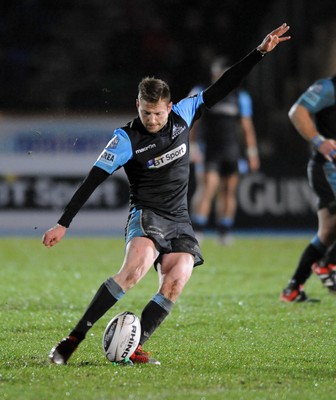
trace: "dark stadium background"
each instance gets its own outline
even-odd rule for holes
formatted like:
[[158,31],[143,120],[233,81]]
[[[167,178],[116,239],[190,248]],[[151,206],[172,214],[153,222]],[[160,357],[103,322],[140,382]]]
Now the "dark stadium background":
[[[296,184],[304,182],[308,147],[290,125],[287,115],[290,106],[300,93],[315,79],[336,72],[336,15],[334,0],[315,2],[311,0],[256,1],[240,0],[177,1],[139,0],[87,0],[67,1],[20,0],[12,2],[0,2],[0,64],[0,112],[3,117],[17,115],[24,116],[45,115],[54,118],[72,115],[121,115],[134,113],[134,102],[138,82],[144,75],[153,75],[168,80],[175,100],[185,96],[193,85],[206,77],[209,62],[215,54],[226,54],[235,62],[256,46],[269,31],[286,21],[291,27],[292,40],[279,48],[254,69],[244,83],[253,96],[255,120],[262,163],[261,174],[254,185],[251,196],[261,197],[266,204],[271,197],[260,193],[260,187],[271,180],[269,191],[274,192],[279,201],[277,210],[266,206],[251,218],[241,207],[237,217],[237,228],[257,227],[310,228],[316,224],[314,212],[304,203],[301,212],[290,214],[283,203],[287,203],[287,195]],[[7,149],[1,147],[2,130],[0,125],[0,157]]]

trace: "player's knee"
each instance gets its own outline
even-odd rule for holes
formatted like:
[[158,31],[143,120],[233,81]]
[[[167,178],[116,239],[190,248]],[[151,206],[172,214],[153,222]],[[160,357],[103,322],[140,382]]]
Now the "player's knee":
[[336,239],[336,226],[327,224],[322,227],[319,228],[319,232],[318,235],[322,243],[327,246],[331,245]]

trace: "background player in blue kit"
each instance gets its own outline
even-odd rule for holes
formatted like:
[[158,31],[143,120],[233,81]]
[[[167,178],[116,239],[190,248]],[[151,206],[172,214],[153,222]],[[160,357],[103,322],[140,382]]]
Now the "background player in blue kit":
[[[199,187],[196,191],[196,198],[191,206],[193,226],[199,239],[207,227],[215,198],[215,215],[216,229],[220,242],[225,245],[230,244],[233,239],[231,232],[234,224],[237,206],[237,190],[240,172],[255,171],[260,167],[255,130],[252,118],[253,114],[252,99],[248,92],[242,89],[236,89],[210,109],[205,112],[203,116],[193,129],[196,130],[194,141],[199,144],[203,158],[204,169],[199,180]],[[223,57],[217,57],[211,64],[211,81],[215,82],[229,67],[227,59]],[[200,91],[202,87],[195,87],[191,93]],[[248,168],[241,162],[247,160]]]
[[81,319],[68,336],[53,347],[49,355],[50,361],[56,364],[65,364],[94,323],[100,318],[130,289],[139,282],[154,264],[159,276],[159,290],[144,308],[141,315],[141,334],[139,347],[131,357],[130,363],[148,363],[159,364],[157,360],[151,358],[141,347],[168,315],[192,274],[193,267],[203,263],[201,252],[193,231],[188,213],[187,196],[189,173],[189,131],[194,121],[200,117],[205,107],[211,108],[239,84],[246,75],[263,57],[280,43],[289,39],[289,36],[283,36],[290,28],[285,23],[265,37],[261,44],[238,63],[228,70],[212,85],[194,97],[188,97],[175,104],[171,102],[170,90],[166,82],[153,78],[145,78],[140,82],[136,102],[138,117],[125,126],[114,131],[112,138],[100,155],[93,167],[66,207],[57,225],[46,231],[43,237],[43,244],[49,248],[61,240],[74,217],[97,187],[120,167],[124,168],[130,184],[130,211],[125,233],[126,245],[125,256],[120,270],[101,285]]
[[335,161],[336,147],[336,76],[318,80],[304,92],[292,107],[289,112],[290,119],[297,130],[307,141],[311,142],[313,150],[308,165],[308,175],[309,183],[317,197],[318,232],[303,252],[296,269],[288,285],[280,295],[280,300],[285,302],[302,301],[309,300],[303,289],[304,284],[310,276],[312,271],[319,276],[324,286],[331,292],[336,294],[336,166]]

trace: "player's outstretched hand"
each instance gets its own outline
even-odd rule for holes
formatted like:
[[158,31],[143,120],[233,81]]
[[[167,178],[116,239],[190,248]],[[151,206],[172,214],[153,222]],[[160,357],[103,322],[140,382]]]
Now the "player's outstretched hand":
[[51,247],[58,243],[63,237],[65,235],[67,228],[58,224],[56,225],[45,232],[42,238],[42,243],[47,247]]
[[291,28],[285,23],[282,24],[282,25],[271,32],[266,36],[262,42],[257,48],[260,52],[265,53],[267,53],[271,51],[280,43],[288,40],[292,37],[288,36],[282,36]]

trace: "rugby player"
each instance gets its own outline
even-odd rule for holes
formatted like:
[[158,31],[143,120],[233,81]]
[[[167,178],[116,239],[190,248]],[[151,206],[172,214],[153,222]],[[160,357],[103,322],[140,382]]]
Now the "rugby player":
[[307,170],[309,183],[317,197],[318,231],[303,251],[299,260],[295,271],[287,286],[280,295],[280,300],[284,302],[301,302],[310,300],[304,290],[304,285],[313,271],[319,276],[324,287],[328,289],[330,293],[336,294],[336,169],[335,161],[336,151],[336,135],[335,131],[336,117],[336,75],[315,81],[299,98],[290,109],[289,117],[294,126],[301,136],[312,144],[312,151]]
[[101,285],[82,317],[69,335],[53,347],[49,355],[50,362],[57,364],[65,364],[93,325],[130,289],[139,282],[154,264],[159,276],[159,290],[143,309],[141,316],[142,332],[138,348],[126,363],[160,363],[151,357],[141,348],[170,312],[192,274],[193,267],[203,263],[201,251],[194,234],[188,213],[187,200],[187,192],[189,169],[189,131],[195,120],[199,118],[206,107],[210,108],[233,90],[257,63],[280,43],[288,40],[291,36],[284,36],[290,27],[284,23],[266,36],[260,45],[239,62],[226,71],[215,83],[195,96],[183,99],[174,105],[171,101],[170,89],[166,82],[156,78],[146,77],[139,84],[136,102],[138,117],[123,127],[115,130],[111,139],[102,152],[86,178],[70,200],[57,224],[44,233],[42,241],[47,248],[53,246],[63,238],[72,220],[96,188],[120,167],[124,168],[130,184],[130,210],[125,232],[126,245],[124,261],[119,271]]

